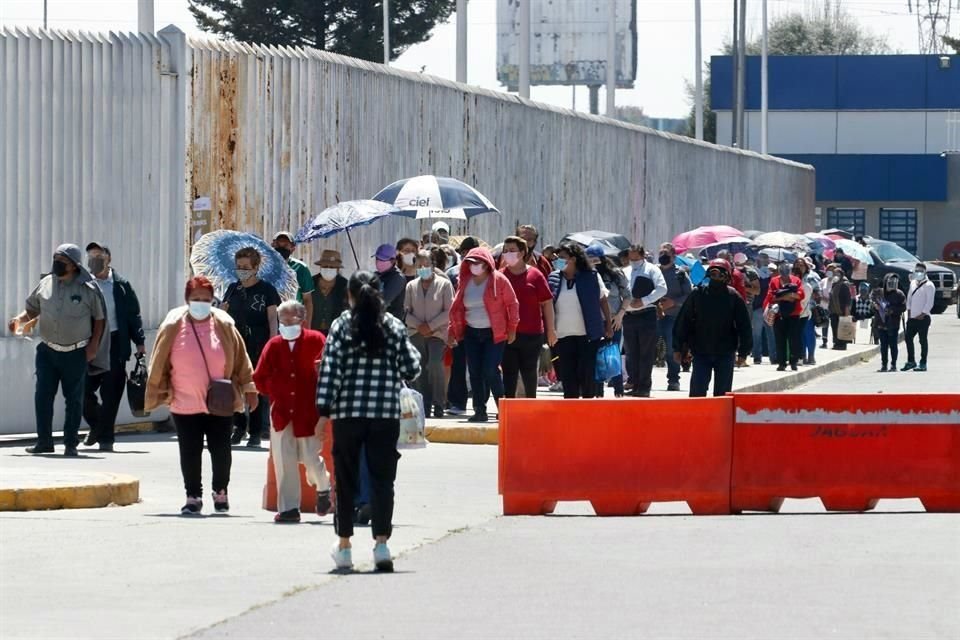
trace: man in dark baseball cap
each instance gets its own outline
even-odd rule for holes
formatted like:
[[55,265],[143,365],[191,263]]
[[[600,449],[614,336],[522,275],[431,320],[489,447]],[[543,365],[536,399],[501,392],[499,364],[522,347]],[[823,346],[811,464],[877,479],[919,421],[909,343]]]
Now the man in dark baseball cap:
[[311,326],[313,314],[313,292],[315,287],[310,268],[302,261],[291,257],[296,248],[295,236],[289,231],[285,230],[274,234],[272,246],[284,259],[296,275],[298,284],[297,301],[302,303],[306,309],[306,326]]

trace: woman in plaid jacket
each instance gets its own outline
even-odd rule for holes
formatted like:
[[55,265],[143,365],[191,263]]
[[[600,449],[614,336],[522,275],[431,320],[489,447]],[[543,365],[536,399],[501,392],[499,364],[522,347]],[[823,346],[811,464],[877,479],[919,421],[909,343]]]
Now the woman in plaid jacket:
[[351,538],[353,534],[353,502],[358,483],[361,450],[364,449],[371,480],[372,533],[375,539],[374,560],[378,571],[393,571],[393,561],[386,543],[391,534],[394,502],[394,484],[399,456],[396,446],[399,435],[400,402],[399,395],[403,381],[413,381],[420,373],[420,354],[408,339],[406,327],[401,321],[386,313],[378,276],[367,271],[358,271],[351,277],[348,287],[349,309],[333,322],[327,338],[317,391],[317,408],[322,421],[333,419],[333,452],[337,491],[335,528],[340,540],[331,553],[338,569],[352,569]]

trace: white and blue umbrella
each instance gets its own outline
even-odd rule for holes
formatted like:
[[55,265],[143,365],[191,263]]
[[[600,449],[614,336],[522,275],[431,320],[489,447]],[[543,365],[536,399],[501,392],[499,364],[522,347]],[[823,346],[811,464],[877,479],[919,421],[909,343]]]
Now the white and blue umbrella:
[[359,261],[349,231],[353,228],[367,225],[397,212],[395,206],[376,200],[357,200],[342,202],[326,209],[311,218],[296,234],[294,240],[298,243],[327,238],[342,232],[346,233],[352,251],[359,269]]
[[251,247],[259,252],[261,260],[257,275],[259,279],[273,286],[283,299],[296,299],[298,288],[296,275],[282,256],[261,238],[253,234],[230,230],[218,230],[203,235],[193,247],[190,257],[190,264],[195,274],[207,277],[213,284],[216,290],[221,294],[231,284],[237,281],[235,255],[241,249]]
[[491,212],[500,213],[483,194],[470,186],[454,178],[425,175],[394,182],[376,194],[373,199],[390,204],[399,210],[394,214],[418,219],[452,219],[465,220],[480,214]]

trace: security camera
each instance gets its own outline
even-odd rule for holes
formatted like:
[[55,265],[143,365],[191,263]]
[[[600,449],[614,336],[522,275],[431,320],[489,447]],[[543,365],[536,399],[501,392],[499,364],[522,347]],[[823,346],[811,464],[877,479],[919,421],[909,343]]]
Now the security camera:
[[939,57],[939,63],[941,69],[949,69],[951,66],[951,60],[950,56],[944,55]]

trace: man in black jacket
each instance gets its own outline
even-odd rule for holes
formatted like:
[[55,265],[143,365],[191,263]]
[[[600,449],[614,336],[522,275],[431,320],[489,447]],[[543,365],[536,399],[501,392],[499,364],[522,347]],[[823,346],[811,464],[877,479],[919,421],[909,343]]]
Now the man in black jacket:
[[735,364],[743,365],[752,348],[752,334],[750,314],[743,299],[729,284],[731,280],[731,268],[727,260],[715,259],[710,262],[707,272],[708,284],[698,286],[682,305],[673,333],[674,359],[679,363],[688,351],[693,354],[693,363],[689,397],[706,397],[712,376],[714,379],[714,396],[722,396],[731,391]]
[[113,451],[115,422],[124,391],[126,379],[126,364],[132,354],[131,343],[136,346],[138,357],[145,355],[145,340],[138,298],[129,282],[111,268],[111,253],[108,246],[93,241],[86,246],[88,267],[103,295],[107,310],[107,324],[111,335],[110,352],[110,370],[103,373],[86,377],[83,417],[91,428],[83,444],[90,446],[98,444],[101,451]]

